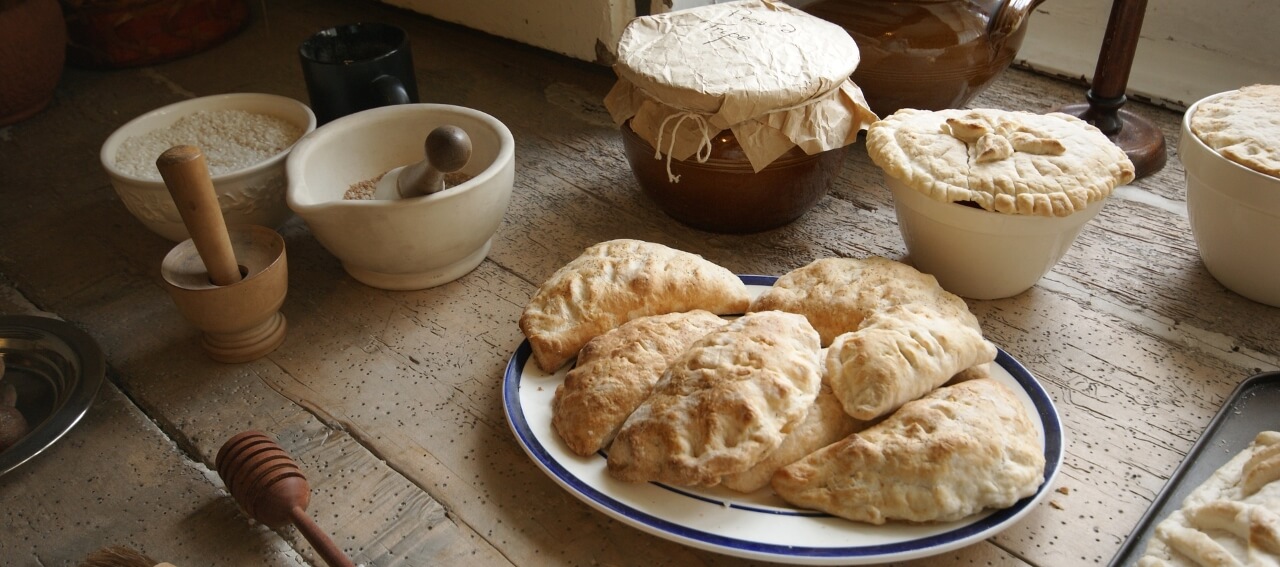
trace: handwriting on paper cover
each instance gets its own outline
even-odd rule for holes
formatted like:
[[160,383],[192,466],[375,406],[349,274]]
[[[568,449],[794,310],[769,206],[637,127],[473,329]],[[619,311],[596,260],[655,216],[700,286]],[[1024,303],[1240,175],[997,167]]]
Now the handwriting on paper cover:
[[757,28],[764,27],[771,28],[781,33],[794,33],[797,29],[790,23],[774,23],[757,17],[753,17],[749,11],[743,10],[734,10],[718,21],[708,22],[703,26],[711,32],[712,38],[704,43],[704,45],[720,41],[748,41],[752,36],[745,32],[750,32],[753,26]]

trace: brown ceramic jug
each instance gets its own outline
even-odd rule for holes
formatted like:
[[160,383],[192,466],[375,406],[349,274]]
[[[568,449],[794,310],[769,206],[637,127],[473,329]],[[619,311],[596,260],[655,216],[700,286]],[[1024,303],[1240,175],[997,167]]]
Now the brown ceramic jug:
[[1028,16],[1043,0],[820,0],[802,8],[807,12],[843,27],[852,35],[860,50],[861,60],[852,78],[863,91],[872,110],[883,118],[901,108],[932,110],[963,107],[1012,63],[1025,35]]

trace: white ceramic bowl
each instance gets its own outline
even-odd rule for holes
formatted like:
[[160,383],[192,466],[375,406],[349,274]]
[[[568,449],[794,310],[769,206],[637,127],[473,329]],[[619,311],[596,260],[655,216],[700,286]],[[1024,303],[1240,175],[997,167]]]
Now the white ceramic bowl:
[[1065,217],[1045,217],[996,213],[959,204],[936,201],[886,174],[885,179],[892,192],[900,230],[908,249],[910,261],[920,271],[934,275],[944,289],[966,298],[983,300],[1011,297],[1032,287],[1053,268],[1070,247],[1087,222],[1096,216],[1104,206],[1105,200],[1094,202],[1081,211]]
[[1242,166],[1224,157],[1201,141],[1190,129],[1190,119],[1201,103],[1226,93],[1219,93],[1193,104],[1183,117],[1178,155],[1186,173],[1188,218],[1201,259],[1210,273],[1226,288],[1255,301],[1280,308],[1280,179]]
[[[163,181],[159,179],[148,179],[127,173],[117,166],[117,154],[124,142],[130,138],[168,127],[183,117],[201,111],[236,109],[278,117],[302,128],[304,134],[316,128],[316,117],[305,104],[290,98],[269,94],[247,93],[233,93],[202,97],[171,104],[146,113],[126,123],[109,136],[100,150],[100,160],[115,190],[128,210],[150,230],[174,242],[188,239],[189,235]],[[212,176],[212,181],[227,225],[253,224],[275,228],[286,221],[291,214],[285,203],[285,161],[290,149],[285,150],[248,168]]]
[[[494,117],[474,109],[440,104],[402,104],[357,112],[326,124],[299,141],[287,161],[288,180],[287,203],[307,224],[318,241],[342,262],[347,272],[359,281],[376,288],[396,290],[422,289],[450,282],[474,269],[486,256],[508,204],[514,181],[514,140],[508,128]],[[472,156],[462,171],[472,179],[439,193],[407,199],[389,200],[345,200],[344,195],[351,185],[423,159],[423,142],[430,131],[445,124],[462,128],[472,138]]]

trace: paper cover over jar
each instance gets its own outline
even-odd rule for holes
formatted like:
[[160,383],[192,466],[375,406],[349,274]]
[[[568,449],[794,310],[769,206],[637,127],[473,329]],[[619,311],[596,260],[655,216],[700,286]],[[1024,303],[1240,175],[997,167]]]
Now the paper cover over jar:
[[670,159],[706,158],[713,136],[723,130],[731,130],[757,172],[797,145],[810,155],[851,144],[876,117],[867,106],[860,89],[848,79],[859,60],[857,45],[844,29],[781,3],[762,0],[746,0],[636,18],[626,27],[620,40],[615,70],[619,79],[604,102],[618,125],[630,120],[631,129]]

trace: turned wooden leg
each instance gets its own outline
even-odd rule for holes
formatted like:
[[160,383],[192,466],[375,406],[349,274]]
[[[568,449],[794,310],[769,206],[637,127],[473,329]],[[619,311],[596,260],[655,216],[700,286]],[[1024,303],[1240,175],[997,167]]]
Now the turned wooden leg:
[[1144,118],[1124,109],[1126,88],[1141,29],[1147,2],[1143,0],[1114,0],[1093,80],[1086,96],[1087,103],[1068,105],[1057,110],[1083,119],[1097,127],[1123,149],[1135,165],[1136,175],[1140,178],[1160,170],[1165,165],[1167,156],[1165,139],[1161,131]]

